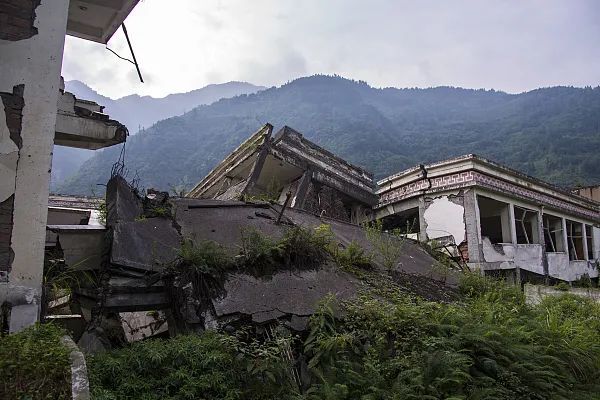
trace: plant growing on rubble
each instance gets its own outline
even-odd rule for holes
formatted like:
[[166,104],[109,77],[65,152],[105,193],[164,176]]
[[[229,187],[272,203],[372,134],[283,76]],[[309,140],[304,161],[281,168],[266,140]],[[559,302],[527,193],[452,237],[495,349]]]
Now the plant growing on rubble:
[[349,245],[344,248],[340,248],[340,246],[334,244],[332,247],[332,255],[335,261],[340,267],[351,270],[355,268],[362,269],[367,269],[371,268],[373,255],[367,254],[363,248],[355,241],[352,241]]
[[99,222],[103,225],[106,225],[107,215],[107,206],[106,201],[103,199],[99,201],[97,210],[98,212],[98,218]]
[[189,239],[185,239],[181,245],[178,255],[179,260],[177,264],[179,270],[191,271],[195,274],[205,275],[215,278],[220,278],[234,264],[230,256],[229,256],[223,246],[213,241],[201,241],[197,243]]
[[328,225],[321,225],[312,230],[297,226],[292,227],[287,230],[280,242],[283,248],[284,261],[286,265],[301,268],[314,268],[322,264],[328,258],[331,245],[333,238],[333,234]]
[[242,268],[258,275],[269,275],[276,271],[282,260],[283,247],[280,242],[274,240],[252,227],[248,226],[241,229],[241,236],[240,253],[238,260]]
[[385,268],[389,270],[395,267],[402,252],[402,248],[406,238],[406,234],[399,229],[395,229],[390,231],[384,231],[383,226],[383,222],[380,220],[376,220],[372,222],[364,225],[367,238],[371,244],[375,251],[375,257]]
[[278,240],[274,240],[252,227],[243,227],[241,234],[240,254],[238,258],[241,267],[249,270],[258,275],[266,275],[271,274],[281,267],[314,268],[322,264],[329,256],[333,235],[327,225],[322,225],[312,230],[297,226],[287,228],[282,238]]
[[221,294],[222,288],[222,283],[227,270],[233,266],[233,260],[222,246],[212,241],[201,241],[197,243],[189,239],[185,239],[181,245],[178,255],[178,260],[171,270],[180,282],[176,287],[172,288],[171,295],[174,301],[175,308],[178,312],[180,306],[187,307],[185,300],[186,294],[183,288],[187,282],[192,284],[192,296],[200,302],[202,306],[206,306],[211,299]]

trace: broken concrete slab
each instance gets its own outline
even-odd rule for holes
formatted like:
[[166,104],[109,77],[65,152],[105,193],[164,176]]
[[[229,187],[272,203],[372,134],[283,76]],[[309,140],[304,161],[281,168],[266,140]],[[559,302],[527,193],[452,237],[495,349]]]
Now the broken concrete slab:
[[167,317],[163,311],[145,311],[141,312],[123,312],[119,314],[121,319],[126,338],[128,342],[132,342],[137,341],[169,331],[168,330]]
[[[251,316],[253,321],[259,324],[285,317],[307,317],[313,314],[319,302],[329,294],[333,294],[338,301],[348,300],[356,295],[360,282],[353,276],[333,267],[325,266],[319,270],[285,271],[274,274],[271,279],[263,279],[244,274],[231,274],[225,282],[224,287],[227,294],[222,298],[213,300],[213,305],[218,318],[234,314]],[[294,325],[299,327],[301,321],[294,320]]]
[[106,230],[103,226],[83,225],[47,225],[47,238],[49,233],[55,234],[63,254],[66,265],[70,268],[78,270],[96,270],[100,269],[105,248],[105,238]]
[[152,218],[131,222],[120,222],[114,226],[112,250],[110,263],[143,271],[154,272],[163,270],[165,266],[175,261],[181,241],[180,236],[170,219],[160,218]]
[[85,354],[93,354],[104,351],[111,348],[110,342],[105,338],[104,339],[103,330],[100,328],[89,330],[84,332],[77,344],[79,348]]
[[136,192],[122,176],[116,175],[110,179],[107,185],[106,194],[107,213],[106,220],[106,225],[112,227],[118,222],[131,222],[141,217],[143,210],[142,201]]

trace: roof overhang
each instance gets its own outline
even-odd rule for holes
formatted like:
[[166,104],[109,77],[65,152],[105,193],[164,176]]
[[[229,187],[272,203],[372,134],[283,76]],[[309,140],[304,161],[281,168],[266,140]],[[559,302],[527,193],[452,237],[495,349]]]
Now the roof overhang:
[[122,23],[137,4],[139,0],[70,0],[67,27],[67,34],[73,36],[92,41],[106,44]]

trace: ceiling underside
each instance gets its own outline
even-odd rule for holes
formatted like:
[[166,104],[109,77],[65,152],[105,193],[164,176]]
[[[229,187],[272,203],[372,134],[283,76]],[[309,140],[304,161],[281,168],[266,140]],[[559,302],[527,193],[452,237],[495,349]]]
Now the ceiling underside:
[[106,44],[125,19],[137,4],[139,0],[70,0],[67,28],[67,34],[73,36],[88,40]]

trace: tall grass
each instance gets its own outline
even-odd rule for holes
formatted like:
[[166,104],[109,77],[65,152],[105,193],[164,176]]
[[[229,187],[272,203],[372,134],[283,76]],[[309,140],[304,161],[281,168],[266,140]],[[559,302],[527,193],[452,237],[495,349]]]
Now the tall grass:
[[[294,360],[284,357],[281,344],[259,339],[245,340],[217,333],[136,344],[132,348],[102,355],[91,360],[92,386],[98,398],[137,398],[178,399],[182,398],[305,399],[507,399],[600,399],[600,304],[568,294],[548,298],[534,307],[526,305],[522,295],[515,287],[477,275],[466,275],[461,284],[462,300],[451,304],[429,302],[408,295],[364,292],[359,298],[341,305],[332,297],[325,299],[310,320],[310,332],[304,336],[287,338],[285,354],[293,354]],[[164,357],[145,352],[146,347],[158,352],[174,353]],[[289,379],[293,369],[302,371],[301,379]],[[343,307],[344,319],[337,319],[336,307]],[[182,341],[199,342],[180,349]]]

